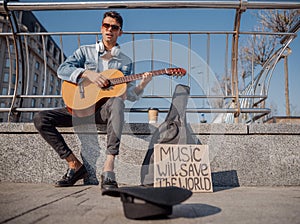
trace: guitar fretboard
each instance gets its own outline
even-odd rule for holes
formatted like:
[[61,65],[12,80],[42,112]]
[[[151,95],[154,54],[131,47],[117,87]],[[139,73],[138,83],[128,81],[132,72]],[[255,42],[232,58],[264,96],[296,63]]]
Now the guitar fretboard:
[[[110,79],[110,83],[113,85],[119,85],[117,84],[127,83],[136,80],[142,79],[144,73],[138,73],[140,74],[135,74],[121,77]],[[160,69],[162,70],[158,70],[150,72],[149,72],[152,76],[156,76],[169,73],[167,69]]]

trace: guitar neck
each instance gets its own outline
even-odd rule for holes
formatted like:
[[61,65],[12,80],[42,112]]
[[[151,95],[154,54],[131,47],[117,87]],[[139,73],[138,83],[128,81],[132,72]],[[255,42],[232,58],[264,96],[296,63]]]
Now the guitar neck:
[[[120,77],[116,78],[110,79],[110,83],[113,85],[119,85],[117,84],[127,83],[136,80],[142,79],[144,73],[138,73],[140,74],[136,74],[125,76]],[[152,76],[156,76],[160,75],[165,74],[167,73],[167,69],[160,69],[162,70],[158,70],[150,72],[149,72]]]

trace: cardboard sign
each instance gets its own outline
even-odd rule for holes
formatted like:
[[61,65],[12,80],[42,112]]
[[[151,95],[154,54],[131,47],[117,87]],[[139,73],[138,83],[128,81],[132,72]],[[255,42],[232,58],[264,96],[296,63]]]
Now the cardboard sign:
[[175,186],[187,189],[193,192],[213,192],[210,166],[209,159],[209,153],[207,145],[188,145],[156,144],[154,147],[154,187],[158,187]]

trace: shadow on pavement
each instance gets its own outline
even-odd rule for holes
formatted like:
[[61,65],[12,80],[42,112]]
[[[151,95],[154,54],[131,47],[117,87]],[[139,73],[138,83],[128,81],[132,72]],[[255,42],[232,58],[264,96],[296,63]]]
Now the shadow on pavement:
[[137,219],[140,220],[167,220],[181,218],[187,218],[191,219],[195,218],[204,217],[216,214],[222,211],[221,210],[221,209],[217,207],[206,204],[181,204],[173,206],[172,211],[172,215],[166,216],[162,216],[150,217],[143,219]]
[[168,217],[172,219],[179,218],[195,218],[208,216],[216,214],[222,211],[221,210],[221,209],[217,207],[206,204],[182,204],[174,206],[173,207],[173,212],[171,216]]

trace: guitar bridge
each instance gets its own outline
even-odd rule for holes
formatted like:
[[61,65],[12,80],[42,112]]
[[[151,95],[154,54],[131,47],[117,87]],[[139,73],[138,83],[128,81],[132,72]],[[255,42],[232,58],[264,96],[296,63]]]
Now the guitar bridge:
[[82,99],[85,98],[84,89],[82,82],[80,82],[79,85],[80,98]]

